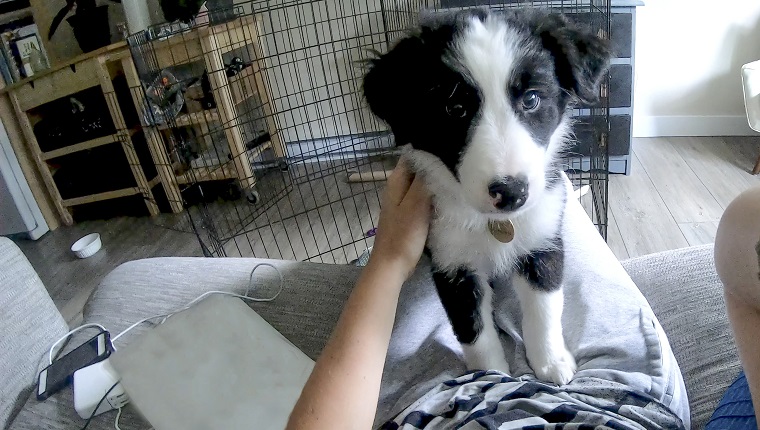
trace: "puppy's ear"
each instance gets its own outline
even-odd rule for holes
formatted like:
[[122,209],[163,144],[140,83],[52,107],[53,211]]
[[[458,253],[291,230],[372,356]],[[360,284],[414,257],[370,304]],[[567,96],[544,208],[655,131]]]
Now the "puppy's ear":
[[363,82],[363,93],[372,112],[389,125],[395,136],[397,144],[406,144],[411,140],[410,130],[404,125],[410,122],[410,116],[413,112],[415,98],[419,96],[420,86],[420,73],[423,66],[421,62],[425,51],[422,40],[416,36],[410,36],[401,40],[389,52],[368,61],[368,69]]
[[591,104],[597,102],[599,95],[599,84],[603,75],[608,70],[611,53],[608,41],[598,37],[587,29],[583,29],[572,23],[565,16],[558,14],[547,14],[538,19],[535,32],[540,38],[545,49],[551,52],[554,58],[555,68],[561,87],[569,92],[582,102]]

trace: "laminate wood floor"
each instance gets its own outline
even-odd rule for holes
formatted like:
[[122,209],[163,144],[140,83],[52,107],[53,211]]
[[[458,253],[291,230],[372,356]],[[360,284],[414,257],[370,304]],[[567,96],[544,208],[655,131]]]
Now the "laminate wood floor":
[[641,256],[650,253],[713,242],[721,214],[732,200],[743,191],[751,187],[760,185],[760,177],[749,174],[760,152],[760,137],[685,137],[681,138],[661,138],[635,139],[631,176],[611,175],[609,185],[610,219],[608,231],[608,243],[619,259]]
[[[635,140],[632,176],[610,176],[608,242],[615,255],[622,259],[670,249],[713,242],[721,214],[731,200],[745,189],[760,184],[760,177],[748,174],[760,152],[760,138],[740,137],[734,138],[701,137],[697,138],[656,138]],[[194,234],[165,227],[181,224],[183,219],[173,215],[161,215],[157,219],[124,217],[103,221],[86,222],[52,231],[36,242],[23,240],[16,241],[34,266],[69,325],[79,324],[84,303],[103,277],[121,263],[135,259],[162,256],[203,256]],[[376,218],[378,203],[375,196],[365,197],[354,189],[362,185],[349,185],[328,176],[315,188],[313,183],[300,193],[306,196],[317,188],[329,204],[307,215],[296,207],[270,207],[267,212],[288,211],[292,216],[277,229],[272,228],[246,233],[263,249],[270,243],[267,253],[273,257],[296,258],[314,254],[314,250],[333,250],[339,234],[350,234],[352,238],[361,237]],[[94,230],[102,235],[105,249],[89,259],[78,260],[71,255],[68,247],[78,238]],[[338,249],[316,261],[344,263],[354,258],[372,243],[368,241]],[[292,249],[269,251],[279,235],[292,235],[297,239],[303,234],[317,238],[314,242],[294,240]],[[260,251],[242,239],[227,244],[229,255],[259,255]],[[358,220],[354,226],[329,225],[335,211],[344,213],[337,224]],[[313,202],[304,198],[303,208],[319,205],[315,196]],[[375,194],[370,186],[368,193]],[[339,197],[351,195],[350,199]]]
[[[70,227],[62,227],[45,235],[37,241],[17,240],[17,244],[27,257],[45,285],[59,310],[70,325],[78,325],[82,317],[81,313],[84,305],[101,280],[112,270],[124,262],[143,258],[173,256],[203,256],[195,235],[157,226],[152,218],[120,217],[115,219],[83,222]],[[71,244],[79,238],[93,232],[99,232],[104,246],[99,252],[87,259],[78,259],[70,251]]]

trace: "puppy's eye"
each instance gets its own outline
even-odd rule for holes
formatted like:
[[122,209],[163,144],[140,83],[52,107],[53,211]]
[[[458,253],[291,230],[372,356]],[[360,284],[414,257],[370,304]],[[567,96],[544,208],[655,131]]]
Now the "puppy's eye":
[[532,111],[537,109],[540,103],[540,97],[536,91],[527,91],[522,97],[521,102],[523,109],[527,111]]
[[462,104],[454,102],[446,104],[445,109],[446,113],[451,117],[456,118],[464,118],[467,114],[467,110]]

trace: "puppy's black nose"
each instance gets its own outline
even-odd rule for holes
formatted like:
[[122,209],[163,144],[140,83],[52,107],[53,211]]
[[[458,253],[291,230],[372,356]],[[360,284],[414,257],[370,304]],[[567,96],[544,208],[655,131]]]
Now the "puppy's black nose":
[[501,210],[508,211],[512,211],[516,210],[524,205],[528,197],[528,184],[526,179],[521,175],[516,176],[507,176],[491,183],[488,188],[489,194],[492,198],[494,207]]

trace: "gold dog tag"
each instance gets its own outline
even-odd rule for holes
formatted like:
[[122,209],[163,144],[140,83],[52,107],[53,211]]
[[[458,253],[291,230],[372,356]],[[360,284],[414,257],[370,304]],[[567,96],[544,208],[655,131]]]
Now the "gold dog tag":
[[489,231],[495,239],[502,243],[509,243],[514,239],[515,235],[515,231],[514,226],[511,220],[501,221],[495,221],[491,220],[488,224]]

